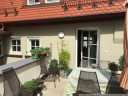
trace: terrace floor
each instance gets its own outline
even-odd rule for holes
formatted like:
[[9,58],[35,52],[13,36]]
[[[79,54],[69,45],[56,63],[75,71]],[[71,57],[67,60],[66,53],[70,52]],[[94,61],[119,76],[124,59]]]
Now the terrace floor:
[[60,83],[59,80],[56,80],[56,89],[54,86],[54,82],[44,82],[44,85],[48,87],[47,88],[46,90],[42,90],[43,96],[63,96],[64,89],[67,81],[67,79],[62,79],[64,78],[60,77]]

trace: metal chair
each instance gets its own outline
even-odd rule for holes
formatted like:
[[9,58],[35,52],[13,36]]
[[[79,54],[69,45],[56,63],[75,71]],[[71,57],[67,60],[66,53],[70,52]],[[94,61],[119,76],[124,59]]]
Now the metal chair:
[[106,94],[126,94],[126,93],[123,89],[122,87],[121,89],[119,82],[118,82],[120,75],[121,74],[111,74],[111,76],[106,89]]
[[99,67],[98,68],[107,70],[108,69],[108,65],[110,62],[111,61],[99,60]]
[[4,96],[32,96],[32,90],[27,89],[23,89],[21,88],[21,84],[13,68],[12,67],[7,69],[2,70],[2,75],[4,79]]
[[80,71],[80,75],[78,80],[78,84],[76,92],[76,94],[84,93],[85,94],[100,94],[101,92],[100,91],[99,82],[98,81],[96,72],[92,72]]
[[51,68],[48,68],[47,62],[43,59],[45,58],[42,58],[40,63],[41,73],[40,74],[44,75],[40,78],[43,79],[44,82],[54,82],[54,85],[56,89],[56,85],[55,82],[58,77],[59,82],[60,81],[59,76],[60,78],[59,71],[57,68],[58,68],[58,64],[56,63],[51,63],[49,66],[49,67],[52,66],[52,70]]

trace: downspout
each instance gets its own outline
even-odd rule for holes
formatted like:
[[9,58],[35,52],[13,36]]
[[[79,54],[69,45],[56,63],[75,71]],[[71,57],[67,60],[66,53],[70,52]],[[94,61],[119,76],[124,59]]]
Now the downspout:
[[4,24],[2,23],[0,23],[0,32],[4,32]]

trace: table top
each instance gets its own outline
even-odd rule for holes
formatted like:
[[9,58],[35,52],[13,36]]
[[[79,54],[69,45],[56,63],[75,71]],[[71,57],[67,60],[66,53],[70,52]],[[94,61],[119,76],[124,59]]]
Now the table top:
[[74,68],[72,72],[70,74],[68,78],[77,78],[78,80],[80,72],[81,71],[94,72],[96,72],[98,79],[99,83],[102,84],[107,83],[111,75],[111,72],[101,69],[97,69],[87,68],[76,67],[78,68]]
[[108,82],[111,76],[111,72],[110,71],[102,70],[104,69],[99,69],[85,68],[77,67],[73,69],[73,70],[68,77],[67,82],[67,84],[65,88],[64,95],[62,96],[71,96],[66,94],[70,94],[75,93],[78,83],[78,79],[79,77],[80,71],[95,72],[96,72],[98,79],[100,87],[101,92],[104,93],[106,89]]

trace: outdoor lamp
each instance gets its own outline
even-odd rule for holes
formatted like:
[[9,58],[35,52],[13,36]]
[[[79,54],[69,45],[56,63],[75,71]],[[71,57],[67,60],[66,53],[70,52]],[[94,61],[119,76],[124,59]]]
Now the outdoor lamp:
[[64,37],[64,33],[63,32],[59,32],[58,36],[59,36],[60,39],[63,39]]

